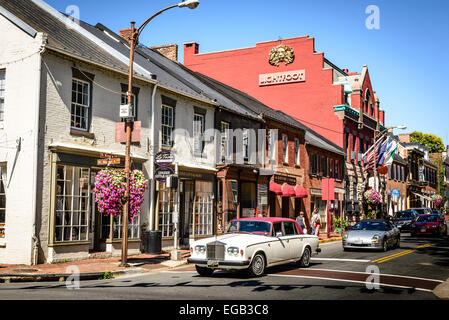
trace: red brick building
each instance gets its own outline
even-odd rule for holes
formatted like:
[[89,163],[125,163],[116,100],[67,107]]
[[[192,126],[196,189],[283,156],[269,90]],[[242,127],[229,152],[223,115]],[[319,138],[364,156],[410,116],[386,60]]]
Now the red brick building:
[[[345,150],[346,154],[345,175],[346,200],[345,209],[351,220],[358,220],[363,212],[363,193],[369,183],[368,177],[362,170],[361,155],[372,145],[375,131],[385,129],[385,112],[380,109],[380,103],[372,84],[367,66],[364,66],[360,73],[352,73],[336,66],[321,53],[315,52],[315,39],[307,36],[259,43],[255,47],[200,54],[198,43],[188,43],[184,45],[184,64],[191,69],[218,80],[247,93],[273,108],[283,111]],[[386,199],[386,188],[385,177],[381,177],[377,184]]]

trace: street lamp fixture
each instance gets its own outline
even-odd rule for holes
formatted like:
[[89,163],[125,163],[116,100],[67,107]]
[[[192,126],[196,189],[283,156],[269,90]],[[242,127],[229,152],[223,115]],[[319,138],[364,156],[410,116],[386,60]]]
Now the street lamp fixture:
[[[125,177],[126,181],[125,198],[125,202],[123,210],[123,215],[122,244],[121,267],[129,267],[127,262],[128,240],[128,223],[129,215],[130,193],[130,174],[131,160],[130,153],[134,118],[126,119],[126,141],[125,164]],[[199,4],[199,0],[187,0],[175,5],[170,6],[158,12],[145,21],[139,28],[135,29],[135,22],[131,22],[131,32],[129,37],[130,49],[129,75],[128,84],[128,90],[127,94],[128,100],[128,104],[132,106],[133,100],[133,96],[132,92],[133,84],[133,70],[135,49],[139,42],[139,37],[144,28],[148,25],[149,22],[162,13],[173,8],[185,8],[193,9],[197,8]]]

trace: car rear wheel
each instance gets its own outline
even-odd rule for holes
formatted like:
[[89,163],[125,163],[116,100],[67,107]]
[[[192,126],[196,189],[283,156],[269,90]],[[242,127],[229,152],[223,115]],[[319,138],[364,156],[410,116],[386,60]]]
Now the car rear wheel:
[[211,276],[214,272],[214,270],[210,268],[205,267],[201,267],[197,265],[195,265],[197,273],[201,276]]
[[304,250],[303,254],[300,260],[298,261],[299,267],[303,268],[307,268],[310,266],[311,252],[310,248],[308,247],[307,246]]
[[266,266],[265,257],[260,253],[259,253],[255,255],[250,266],[248,270],[250,275],[252,276],[259,277],[263,275],[265,271]]

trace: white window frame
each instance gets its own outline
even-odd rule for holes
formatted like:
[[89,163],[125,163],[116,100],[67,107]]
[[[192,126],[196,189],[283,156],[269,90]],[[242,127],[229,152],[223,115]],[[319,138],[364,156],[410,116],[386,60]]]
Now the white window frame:
[[[138,215],[134,222],[128,221],[128,239],[139,239],[140,237],[140,215]],[[117,240],[118,239],[122,239],[123,226],[122,221],[122,215],[118,215],[120,216],[113,217],[112,221],[113,225],[113,239]]]
[[173,237],[173,213],[175,202],[175,197],[173,189],[167,188],[165,187],[165,183],[161,183],[159,191],[159,199],[158,228],[161,232],[163,238]]
[[296,138],[294,139],[295,147],[295,163],[298,167],[300,164],[300,142],[298,138]]
[[222,159],[225,158],[229,157],[229,151],[230,149],[229,142],[230,124],[227,122],[222,121],[221,124],[221,155]]
[[202,154],[204,150],[204,142],[205,120],[205,115],[196,113],[194,113],[193,127],[194,149],[194,153],[198,154]]
[[[161,145],[164,147],[169,147],[169,148],[173,147],[173,132],[175,120],[174,117],[174,107],[163,104],[161,108]],[[169,110],[168,114],[164,114],[164,110]],[[165,121],[165,116],[167,119],[166,123]]]
[[[57,181],[57,185],[63,184],[61,195],[55,194],[56,207],[55,210],[55,242],[58,243],[84,241],[89,241],[89,224],[91,205],[91,189],[90,180],[91,172],[90,168],[72,166],[60,164],[57,170],[63,169],[63,177],[58,177]],[[80,187],[81,179],[86,170],[87,172],[84,183],[88,188]],[[65,239],[66,234],[65,229],[69,229],[69,239]],[[81,237],[83,227],[85,230],[85,238]],[[61,237],[58,237],[57,229],[61,229]],[[61,215],[61,223],[58,225],[58,215]],[[74,221],[77,212],[78,216],[78,221]],[[84,213],[84,224],[82,217]],[[69,171],[71,168],[71,176]],[[75,232],[77,229],[77,237]]]
[[[77,78],[72,78],[72,86],[71,109],[71,127],[72,129],[84,131],[88,132],[89,130],[90,113],[91,107],[91,83]],[[73,85],[75,84],[78,86],[80,83],[82,86],[87,85],[87,104],[81,103],[84,101],[78,102],[78,91],[73,90]],[[81,116],[80,116],[80,121],[79,126],[76,125],[77,123],[75,118],[78,117],[76,113],[77,108],[85,109],[85,116],[82,118],[85,119],[85,123],[83,127],[81,120]],[[73,101],[73,94],[75,91],[76,97],[75,101]],[[82,92],[80,93],[83,95],[86,93]],[[75,113],[74,111],[75,108]]]
[[193,220],[191,226],[191,230],[194,230],[194,234],[198,236],[209,236],[213,235],[214,200],[213,186],[213,182],[205,181],[195,181],[195,196],[194,213]]
[[282,136],[282,144],[283,156],[282,154],[283,163],[288,163],[288,136],[284,134]]

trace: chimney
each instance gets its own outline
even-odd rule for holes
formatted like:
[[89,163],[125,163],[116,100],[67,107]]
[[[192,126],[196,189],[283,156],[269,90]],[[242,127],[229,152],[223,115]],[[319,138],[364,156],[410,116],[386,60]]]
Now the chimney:
[[152,47],[149,49],[153,49],[157,51],[169,59],[173,60],[174,61],[178,61],[178,45],[176,44],[171,44],[169,45],[158,46],[156,47]]
[[199,44],[194,42],[190,42],[192,43],[185,43],[184,46],[184,65],[189,66],[192,62],[193,64],[194,55],[197,55],[199,52]]
[[124,39],[129,42],[130,38],[131,32],[132,29],[130,28],[126,28],[128,29],[124,29],[120,30],[120,37]]

